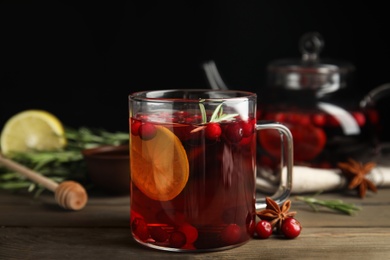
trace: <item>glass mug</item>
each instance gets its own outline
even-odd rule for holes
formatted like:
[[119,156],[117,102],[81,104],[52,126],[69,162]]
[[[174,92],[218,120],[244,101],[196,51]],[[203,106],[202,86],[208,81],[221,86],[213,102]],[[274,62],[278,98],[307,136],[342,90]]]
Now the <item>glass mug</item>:
[[292,135],[288,128],[278,123],[256,123],[257,97],[255,93],[230,90],[178,89],[174,90],[144,91],[129,94],[130,165],[131,180],[130,207],[130,222],[133,238],[142,245],[156,249],[179,252],[196,252],[228,249],[244,244],[254,236],[256,222],[256,211],[266,207],[265,198],[256,198],[256,134],[257,130],[274,129],[281,133],[281,147],[287,147],[286,152],[281,155],[287,165],[286,181],[280,182],[279,192],[271,196],[279,205],[289,197],[292,183]]

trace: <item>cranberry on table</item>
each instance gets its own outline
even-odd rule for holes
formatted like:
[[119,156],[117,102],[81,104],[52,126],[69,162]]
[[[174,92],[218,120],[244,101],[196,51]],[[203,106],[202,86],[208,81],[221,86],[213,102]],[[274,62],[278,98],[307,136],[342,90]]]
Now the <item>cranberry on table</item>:
[[265,220],[260,220],[256,225],[256,232],[259,238],[264,239],[265,239],[271,236],[273,232],[273,230],[272,226],[270,222]]
[[289,239],[292,239],[300,235],[302,228],[302,227],[299,221],[294,218],[288,218],[283,221],[283,222],[281,230],[284,236]]

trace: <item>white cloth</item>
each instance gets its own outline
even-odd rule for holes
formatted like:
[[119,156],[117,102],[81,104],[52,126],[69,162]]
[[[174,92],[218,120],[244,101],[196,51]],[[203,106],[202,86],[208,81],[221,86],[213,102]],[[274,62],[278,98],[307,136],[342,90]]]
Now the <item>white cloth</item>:
[[[340,189],[346,187],[347,183],[346,177],[342,175],[340,169],[323,169],[301,166],[294,166],[293,169],[292,188],[291,193],[294,194],[307,193],[320,192]],[[366,177],[373,182],[378,187],[390,187],[390,166],[376,166]],[[256,187],[259,191],[268,192],[273,191],[278,188],[276,185],[264,178],[257,177],[256,183]],[[282,183],[286,183],[283,179],[287,174],[282,174]],[[259,176],[264,176],[264,174],[259,174]]]

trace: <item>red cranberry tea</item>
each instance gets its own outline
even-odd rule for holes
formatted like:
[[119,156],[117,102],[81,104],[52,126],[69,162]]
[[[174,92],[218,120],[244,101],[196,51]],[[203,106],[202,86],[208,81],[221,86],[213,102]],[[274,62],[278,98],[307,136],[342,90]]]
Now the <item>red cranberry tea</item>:
[[238,117],[226,122],[204,124],[199,127],[198,116],[189,114],[181,119],[182,111],[173,115],[171,124],[165,123],[148,122],[149,117],[144,115],[139,119],[131,118],[131,140],[133,144],[132,163],[131,201],[132,205],[131,218],[131,225],[136,239],[140,241],[158,246],[187,249],[206,249],[224,247],[245,242],[253,236],[255,215],[254,195],[255,179],[255,147],[256,143],[253,118],[245,121]]

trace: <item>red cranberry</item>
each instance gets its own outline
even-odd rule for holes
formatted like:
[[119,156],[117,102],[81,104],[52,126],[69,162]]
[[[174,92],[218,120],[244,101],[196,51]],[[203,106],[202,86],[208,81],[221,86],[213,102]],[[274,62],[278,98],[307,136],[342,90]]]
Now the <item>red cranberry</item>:
[[283,113],[277,113],[276,112],[275,117],[276,118],[272,119],[278,122],[282,122],[286,121],[286,115]]
[[229,245],[237,243],[241,237],[241,228],[236,224],[230,224],[222,231],[221,236],[221,240],[225,243]]
[[319,114],[314,114],[311,116],[311,120],[314,125],[319,127],[323,127],[326,123],[326,115],[322,113],[317,113]]
[[253,125],[252,121],[241,121],[240,124],[242,128],[243,138],[248,137],[252,136],[252,135],[254,132],[254,123]]
[[141,139],[145,140],[149,140],[153,138],[157,133],[156,127],[151,123],[144,123],[139,126],[139,130],[138,131],[141,138]]
[[139,127],[141,126],[141,122],[137,120],[132,120],[131,127],[131,134],[132,134],[136,136],[140,135],[139,134]]
[[273,231],[273,230],[272,226],[270,222],[265,220],[260,220],[256,225],[256,232],[259,238],[264,239],[265,239],[272,235]]
[[300,233],[302,229],[302,227],[299,221],[294,218],[288,218],[283,221],[283,222],[281,230],[283,234],[286,238],[291,239],[296,237],[299,236]]
[[353,112],[352,114],[358,125],[359,126],[361,127],[365,125],[366,121],[366,119],[363,113],[359,112]]
[[239,143],[243,137],[243,130],[239,123],[232,123],[230,124],[228,124],[225,130],[225,136],[229,142],[230,141],[232,143]]
[[161,227],[159,226],[154,226],[156,227],[152,227],[150,231],[150,236],[155,240],[158,242],[162,242],[166,241],[169,237],[169,233]]
[[298,123],[304,126],[311,124],[311,120],[309,115],[305,114],[301,114],[300,117],[299,121]]
[[143,241],[147,240],[149,237],[149,232],[145,220],[141,218],[135,218],[132,222],[131,226],[133,234],[138,238]]
[[184,224],[178,228],[178,232],[179,231],[185,234],[186,238],[187,245],[188,244],[194,243],[197,240],[198,236],[198,230],[193,226],[189,224]]
[[183,232],[179,231],[176,231],[172,232],[169,238],[169,245],[172,247],[176,248],[180,248],[184,246],[187,243],[185,234]]
[[205,129],[205,134],[207,139],[211,140],[215,140],[219,139],[220,136],[222,132],[220,125],[217,123],[208,123]]

